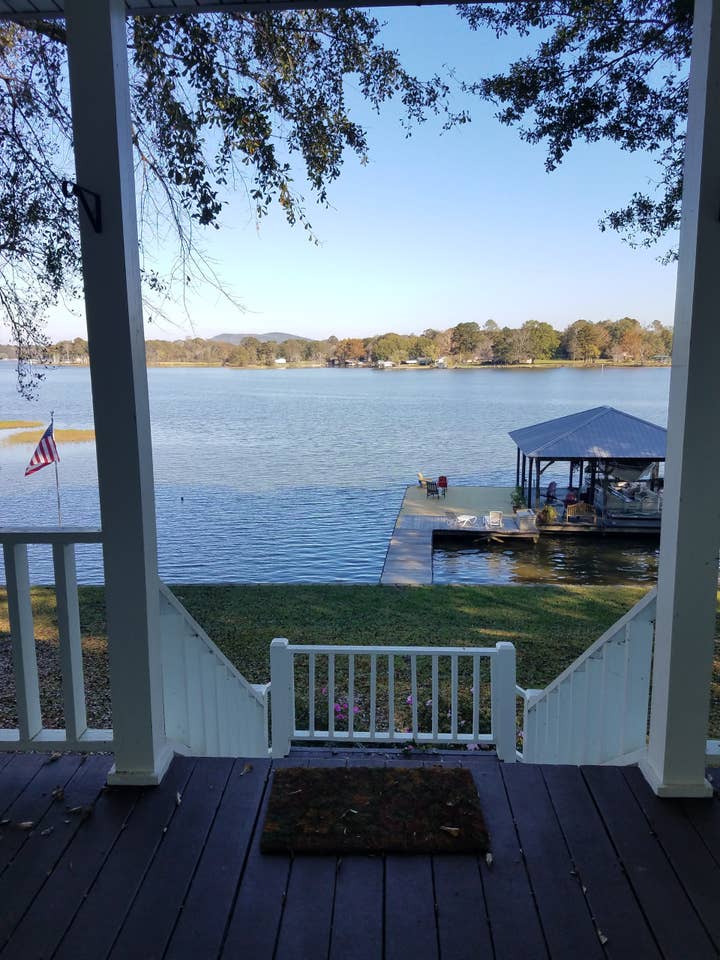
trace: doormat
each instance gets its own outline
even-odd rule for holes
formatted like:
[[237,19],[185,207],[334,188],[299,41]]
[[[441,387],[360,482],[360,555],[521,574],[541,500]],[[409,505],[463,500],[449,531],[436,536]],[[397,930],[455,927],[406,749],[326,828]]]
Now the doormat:
[[326,854],[399,852],[416,854],[441,853],[485,853],[490,845],[475,785],[468,769],[436,767],[404,769],[362,767],[342,768],[279,768],[274,773],[261,843],[262,853]]

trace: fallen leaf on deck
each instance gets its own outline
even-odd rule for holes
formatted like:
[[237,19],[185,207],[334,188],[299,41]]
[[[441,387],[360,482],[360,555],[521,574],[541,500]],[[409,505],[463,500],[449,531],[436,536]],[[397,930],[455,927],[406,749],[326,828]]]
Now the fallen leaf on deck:
[[181,804],[182,800],[182,796],[179,790],[176,793],[176,806],[182,805]]
[[492,866],[493,862],[493,856],[491,852],[487,852],[485,856],[485,861],[488,867]]
[[441,826],[440,829],[454,837],[458,837],[460,834],[460,828],[451,826]]
[[241,776],[243,776],[249,773],[253,769],[252,764],[248,763],[246,763],[242,769],[240,775]]
[[49,827],[41,831],[40,836],[44,837],[48,836],[52,833],[54,828],[53,827]]
[[58,785],[52,792],[53,799],[58,800],[64,800],[64,787]]
[[21,830],[31,830],[34,826],[34,821],[22,821],[17,823],[16,822],[16,827]]
[[52,752],[46,761],[46,764],[48,764],[59,760],[62,755],[60,752]]
[[604,945],[608,942],[608,937],[606,936],[598,929],[597,933],[601,944]]

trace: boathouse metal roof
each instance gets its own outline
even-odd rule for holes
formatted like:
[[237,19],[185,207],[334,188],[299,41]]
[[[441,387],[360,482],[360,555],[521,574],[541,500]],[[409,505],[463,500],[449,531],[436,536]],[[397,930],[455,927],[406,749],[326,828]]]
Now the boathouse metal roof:
[[666,454],[666,429],[609,406],[602,406],[512,431],[508,434],[526,456],[546,460],[597,459],[664,461]]

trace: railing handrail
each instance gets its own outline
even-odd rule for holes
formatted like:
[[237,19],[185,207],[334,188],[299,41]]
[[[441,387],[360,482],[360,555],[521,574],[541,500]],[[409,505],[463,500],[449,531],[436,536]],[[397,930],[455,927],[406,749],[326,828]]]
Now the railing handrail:
[[0,527],[0,544],[12,545],[17,544],[56,544],[79,543],[102,543],[103,535],[101,528],[71,527],[11,527]]
[[371,655],[376,654],[402,656],[404,655],[427,656],[481,656],[492,657],[498,655],[497,648],[491,647],[456,646],[452,647],[387,645],[383,646],[361,645],[330,645],[296,644],[288,643],[288,649],[294,654],[306,654],[317,653],[324,654]]
[[518,688],[518,694],[529,700],[529,706],[536,704],[541,697],[548,695],[606,644],[610,642],[642,613],[649,606],[656,601],[658,587],[654,587],[624,615],[610,627],[549,684],[542,689],[526,690],[521,693],[522,688]]

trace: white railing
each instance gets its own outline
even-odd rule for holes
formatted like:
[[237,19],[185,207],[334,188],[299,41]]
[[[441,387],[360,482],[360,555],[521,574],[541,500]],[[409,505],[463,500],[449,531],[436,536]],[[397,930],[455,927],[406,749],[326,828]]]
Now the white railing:
[[647,739],[656,593],[654,588],[582,654],[578,659],[543,690],[516,690],[524,701],[523,750],[519,758],[527,762],[558,764],[620,764],[635,762],[646,749]]
[[[0,541],[3,547],[16,695],[17,728],[0,730],[0,750],[60,750],[91,751],[112,749],[113,730],[88,728],[87,719],[75,558],[75,544],[101,543],[102,537],[100,530],[66,528],[58,530],[4,528],[0,533]],[[52,546],[57,610],[58,635],[65,728],[44,728],[41,713],[40,690],[31,597],[27,547],[31,544],[44,544]]]
[[[16,698],[17,728],[0,729],[0,750],[99,751],[113,749],[113,729],[88,728],[74,545],[102,543],[102,531],[76,528],[50,529],[0,529],[4,557]],[[165,736],[178,752],[209,756],[268,756],[267,685],[250,685],[215,645],[172,593],[160,581],[160,634]],[[28,561],[28,545],[45,544],[52,548],[64,720],[64,729],[43,726],[40,685]]]
[[[512,763],[516,758],[515,683],[515,647],[503,641],[492,648],[294,645],[285,639],[273,639],[271,646],[271,684],[272,756],[287,756],[293,741],[336,743],[408,743],[444,745],[495,744],[499,758]],[[461,662],[470,662],[471,672],[471,707],[461,716],[459,677]],[[297,726],[296,691],[299,680],[307,692],[302,712],[307,711],[307,727]],[[449,660],[449,687],[445,707],[441,712],[441,660]],[[404,729],[398,729],[395,709],[403,703],[408,722]],[[489,697],[483,698],[482,689],[489,660]],[[489,712],[489,730],[481,730],[481,711]],[[296,659],[307,658],[307,670],[296,671]],[[404,667],[401,682],[397,678],[398,663]],[[418,660],[431,669],[418,672]],[[426,701],[419,695],[422,689],[430,696]],[[381,676],[382,702],[378,690]],[[323,721],[316,722],[318,711]]]
[[165,732],[178,751],[195,756],[261,757],[269,755],[267,693],[270,685],[251,685],[224,655],[168,588],[160,584],[161,651]]

